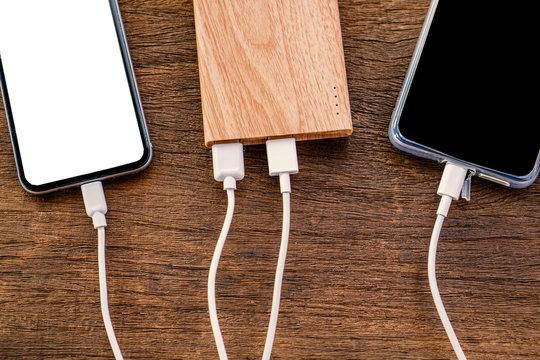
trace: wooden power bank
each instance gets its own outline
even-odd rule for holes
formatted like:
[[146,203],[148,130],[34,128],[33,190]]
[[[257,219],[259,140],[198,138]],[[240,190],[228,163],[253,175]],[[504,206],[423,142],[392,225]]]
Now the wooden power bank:
[[194,6],[205,139],[205,145],[209,147],[220,142],[240,141],[245,144],[263,143],[269,138],[293,136],[298,140],[302,140],[346,136],[352,134],[352,127],[338,6],[337,0],[194,0]]

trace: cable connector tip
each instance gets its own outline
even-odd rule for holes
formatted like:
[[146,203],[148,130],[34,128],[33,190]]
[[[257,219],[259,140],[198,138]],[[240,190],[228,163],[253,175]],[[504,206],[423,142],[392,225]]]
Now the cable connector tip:
[[102,184],[99,180],[94,182],[81,185],[81,189],[87,215],[93,219],[94,228],[104,227],[107,226],[105,215],[108,211],[104,192]]
[[464,167],[448,162],[447,162],[443,172],[437,192],[437,194],[441,196],[441,200],[438,207],[437,214],[445,217],[446,218],[448,214],[452,200],[458,200],[462,192],[468,171],[468,169]]
[[266,147],[267,151],[269,172],[270,176],[277,176],[283,173],[293,174],[298,173],[299,169],[298,164],[295,138],[291,137],[292,138],[275,139],[266,141]]
[[280,192],[283,193],[291,193],[291,183],[289,173],[281,173],[279,174],[280,186]]
[[212,153],[214,177],[216,181],[222,182],[226,180],[227,177],[231,177],[237,181],[242,180],[244,176],[244,164],[243,147],[242,143],[227,143],[223,144],[216,144],[212,146]]
[[460,196],[468,171],[467,168],[454,164],[450,162],[447,162],[443,172],[437,192],[437,194],[441,196],[445,195],[449,196],[454,200],[458,200]]
[[236,182],[235,178],[231,176],[227,176],[223,181],[223,186],[224,190],[236,190]]

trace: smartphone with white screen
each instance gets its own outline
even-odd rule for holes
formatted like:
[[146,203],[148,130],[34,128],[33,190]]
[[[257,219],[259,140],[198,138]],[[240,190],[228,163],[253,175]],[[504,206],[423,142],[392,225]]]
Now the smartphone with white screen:
[[535,12],[513,3],[456,0],[432,2],[392,117],[389,133],[392,143],[398,148],[416,155],[440,161],[452,161],[468,168],[481,177],[511,187],[526,187],[536,180],[540,167],[540,140],[538,128],[537,92],[533,85],[539,77],[538,56],[536,52],[537,34]]
[[19,177],[24,188],[33,193],[42,193],[137,171],[146,167],[151,162],[152,150],[118,6],[117,0],[0,0],[0,81]]

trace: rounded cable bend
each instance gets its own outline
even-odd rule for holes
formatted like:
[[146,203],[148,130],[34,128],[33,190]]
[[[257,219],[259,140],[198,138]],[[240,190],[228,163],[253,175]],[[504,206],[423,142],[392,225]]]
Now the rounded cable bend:
[[215,293],[215,286],[217,270],[221,254],[231,225],[234,212],[235,202],[234,189],[231,188],[227,190],[228,203],[227,210],[223,226],[216,245],[213,255],[209,272],[208,281],[208,301],[209,313],[212,329],[220,360],[226,360],[228,359],[218,320]]
[[[430,242],[428,258],[428,276],[429,284],[433,300],[442,323],[453,348],[456,355],[459,360],[467,360],[451,324],[442,301],[439,290],[436,277],[436,255],[438,242],[440,234],[445,218],[443,214],[438,214],[435,223]],[[449,207],[449,203],[446,205]]]
[[108,338],[116,360],[124,360],[114,332],[109,311],[107,287],[106,271],[105,248],[105,227],[97,227],[98,235],[98,259],[99,277],[100,295],[101,311]]

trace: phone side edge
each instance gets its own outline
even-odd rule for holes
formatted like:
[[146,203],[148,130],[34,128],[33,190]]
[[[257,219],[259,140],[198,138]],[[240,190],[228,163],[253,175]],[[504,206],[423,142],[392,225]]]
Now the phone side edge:
[[414,155],[441,162],[443,160],[429,152],[420,150],[415,146],[410,146],[399,130],[398,124],[416,69],[433,19],[438,2],[438,0],[432,0],[425,19],[408,68],[391,117],[391,120],[388,131],[388,135],[391,142],[395,147],[403,151],[408,152]]

